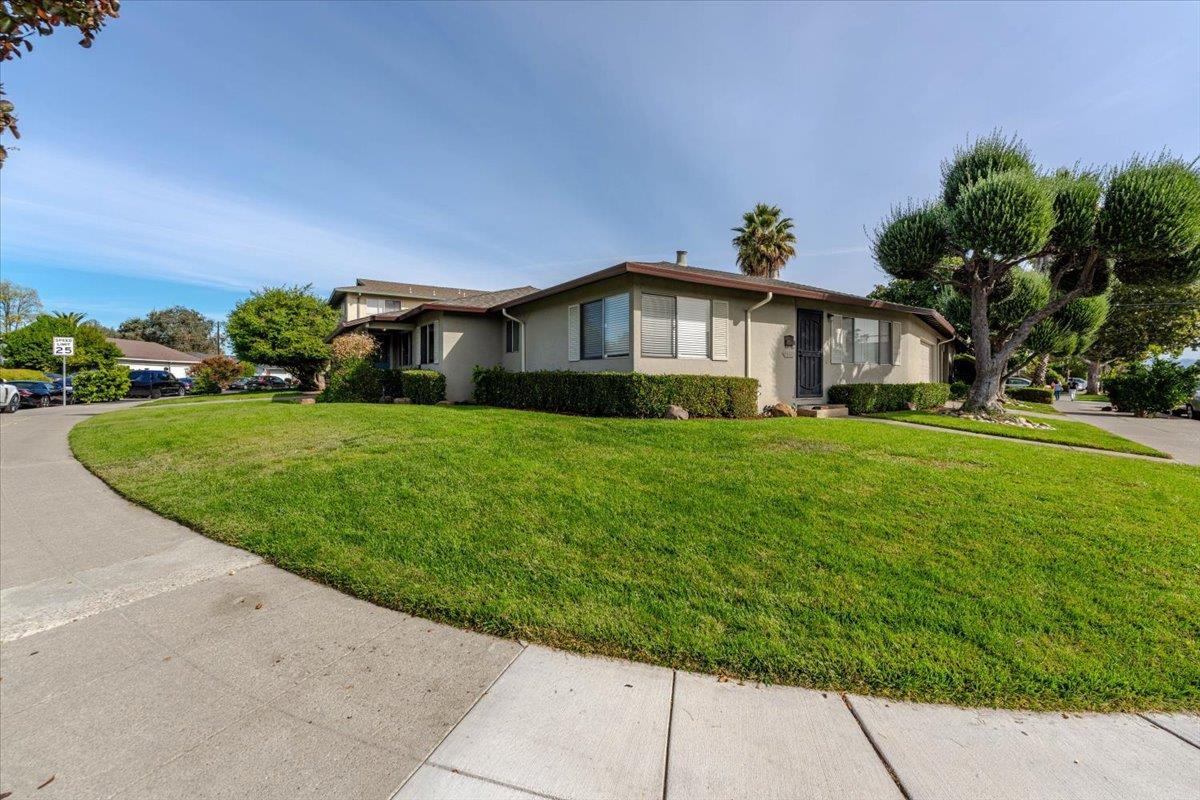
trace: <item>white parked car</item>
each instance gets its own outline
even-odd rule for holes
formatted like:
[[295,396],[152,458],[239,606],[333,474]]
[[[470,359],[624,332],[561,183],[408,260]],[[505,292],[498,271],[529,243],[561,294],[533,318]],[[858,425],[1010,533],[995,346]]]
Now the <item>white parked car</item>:
[[1184,406],[1192,420],[1200,420],[1200,386],[1196,390]]
[[1005,386],[1009,388],[1023,388],[1031,386],[1032,382],[1028,379],[1020,377],[1010,377],[1005,381]]
[[0,382],[0,413],[14,413],[18,408],[20,404],[20,394],[15,386],[6,382]]

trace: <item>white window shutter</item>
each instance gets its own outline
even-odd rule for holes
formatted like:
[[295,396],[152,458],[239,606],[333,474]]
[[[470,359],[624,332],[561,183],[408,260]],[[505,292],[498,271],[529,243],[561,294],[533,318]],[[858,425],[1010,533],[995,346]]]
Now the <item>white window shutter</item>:
[[729,303],[724,300],[712,300],[712,359],[716,361],[728,361],[728,351]]
[[903,327],[902,321],[893,321],[891,324],[891,330],[892,364],[896,365],[900,364]]
[[580,361],[580,327],[579,306],[577,304],[568,306],[568,361]]
[[678,358],[710,358],[709,342],[712,319],[711,304],[709,300],[689,297],[677,297],[676,302],[677,322],[676,329],[677,341],[676,352]]

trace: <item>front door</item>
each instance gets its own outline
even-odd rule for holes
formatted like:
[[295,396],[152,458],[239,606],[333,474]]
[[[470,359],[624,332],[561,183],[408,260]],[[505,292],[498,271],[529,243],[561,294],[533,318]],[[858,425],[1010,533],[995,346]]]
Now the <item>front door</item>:
[[797,309],[796,364],[796,398],[819,397],[823,395],[822,370],[823,353],[822,342],[822,312],[808,309]]

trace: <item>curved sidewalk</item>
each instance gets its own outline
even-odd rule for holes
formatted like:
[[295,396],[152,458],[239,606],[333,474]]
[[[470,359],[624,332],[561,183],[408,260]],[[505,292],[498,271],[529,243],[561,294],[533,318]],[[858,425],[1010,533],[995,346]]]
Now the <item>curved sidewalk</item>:
[[1030,713],[912,704],[787,687],[765,687],[627,662],[580,656],[450,628],[366,603],[265,564],[256,556],[216,543],[119,498],[71,457],[65,439],[72,425],[107,408],[53,408],[0,417],[0,792],[24,797],[483,798],[1152,798],[1159,800],[1200,797],[1200,716]]

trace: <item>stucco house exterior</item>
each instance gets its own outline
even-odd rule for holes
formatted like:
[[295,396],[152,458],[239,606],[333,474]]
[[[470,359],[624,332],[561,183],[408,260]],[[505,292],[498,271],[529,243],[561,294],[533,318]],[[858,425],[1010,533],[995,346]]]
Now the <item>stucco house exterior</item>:
[[[653,374],[703,374],[752,377],[758,379],[760,407],[780,402],[802,405],[825,402],[830,385],[861,382],[900,383],[943,381],[948,377],[955,331],[936,310],[900,305],[786,281],[689,266],[682,250],[674,262],[623,262],[540,291],[528,286],[490,292],[361,280],[354,286],[335,290],[329,301],[345,310],[337,333],[362,329],[381,339],[381,367],[420,366],[445,373],[448,400],[462,402],[471,398],[473,367],[501,365],[508,370],[634,371]],[[394,287],[391,294],[372,295],[374,287]],[[380,300],[394,302],[396,307],[382,307]]]
[[167,371],[177,378],[186,377],[188,369],[198,363],[204,356],[197,354],[182,352],[158,343],[109,337],[108,341],[116,345],[123,355],[116,362],[133,370],[162,370]]

